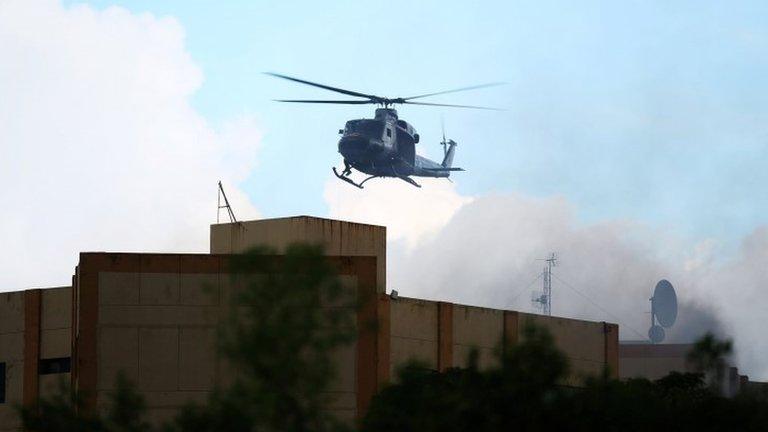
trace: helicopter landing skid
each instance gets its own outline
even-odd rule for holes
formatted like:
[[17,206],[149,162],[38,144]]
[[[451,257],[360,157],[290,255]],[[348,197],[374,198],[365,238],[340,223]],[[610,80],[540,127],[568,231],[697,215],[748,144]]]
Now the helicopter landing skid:
[[337,169],[334,167],[332,169],[335,176],[341,180],[361,189],[363,189],[362,185],[356,183],[346,175],[342,175],[338,173]]
[[361,189],[363,189],[363,184],[369,180],[370,180],[379,176],[377,176],[373,175],[368,177],[359,183],[355,183],[353,180],[348,177],[348,174],[343,173],[341,174],[340,175],[335,167],[332,167],[335,176],[341,180]]

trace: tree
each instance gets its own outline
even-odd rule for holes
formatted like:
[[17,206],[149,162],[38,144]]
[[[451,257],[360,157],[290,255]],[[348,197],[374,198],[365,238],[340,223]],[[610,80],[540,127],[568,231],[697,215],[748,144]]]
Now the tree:
[[732,342],[728,340],[721,341],[715,338],[713,334],[708,332],[702,338],[695,342],[694,346],[687,356],[687,360],[696,371],[707,377],[711,389],[719,393],[725,376],[725,370],[727,366],[727,359],[732,351]]
[[[567,365],[562,354],[554,347],[551,336],[542,328],[528,327],[522,342],[500,353],[498,366],[479,371],[476,361],[470,360],[468,368],[453,368],[441,373],[412,364],[400,371],[398,382],[391,384],[376,396],[363,423],[363,430],[367,432],[390,431],[495,431],[504,430],[537,431],[541,430],[606,431],[687,430],[708,431],[733,430],[768,430],[768,399],[747,394],[730,399],[708,389],[702,373],[672,373],[658,380],[632,379],[623,381],[610,378],[607,373],[589,378],[577,388],[563,385],[567,372]],[[698,342],[696,347],[704,347],[703,365],[716,368],[730,344],[708,336]]]
[[109,401],[108,408],[105,413],[89,412],[83,408],[83,395],[72,391],[69,385],[64,382],[60,382],[58,392],[49,397],[40,399],[37,404],[18,408],[25,430],[37,432],[89,431],[98,432],[147,432],[153,429],[143,419],[144,411],[144,404],[143,400],[123,374],[119,374],[116,381],[115,390],[109,393]]
[[499,352],[500,367],[479,371],[476,352],[470,355],[468,368],[453,368],[441,373],[413,363],[399,370],[398,382],[383,389],[374,399],[363,423],[363,431],[460,431],[533,430],[560,429],[565,426],[556,410],[566,392],[560,384],[568,374],[567,358],[555,348],[551,335],[544,329],[530,325],[524,329],[523,342]]

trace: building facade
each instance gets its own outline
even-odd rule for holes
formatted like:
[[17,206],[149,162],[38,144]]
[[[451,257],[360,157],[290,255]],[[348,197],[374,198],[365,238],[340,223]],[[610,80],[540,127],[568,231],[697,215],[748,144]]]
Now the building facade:
[[[662,344],[640,343],[621,343],[619,347],[620,375],[621,379],[642,378],[653,380],[657,380],[666,376],[673,372],[684,373],[692,373],[696,371],[686,358],[693,348],[694,344]],[[724,396],[733,397],[744,387],[751,385],[756,388],[764,383],[750,382],[746,375],[740,375],[738,368],[732,365],[726,365],[718,387]]]

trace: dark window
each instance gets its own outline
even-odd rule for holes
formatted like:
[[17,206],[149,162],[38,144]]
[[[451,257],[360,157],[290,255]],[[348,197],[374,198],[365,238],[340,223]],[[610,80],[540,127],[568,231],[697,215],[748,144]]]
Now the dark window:
[[392,132],[390,128],[388,127],[386,130],[387,137],[391,137],[392,136]]
[[345,126],[346,132],[355,132],[357,129],[358,123],[361,121],[357,120],[352,120],[354,121],[348,121]]
[[0,362],[0,404],[5,403],[5,399],[6,375],[6,363],[4,362]]
[[370,137],[380,138],[383,132],[384,125],[380,122],[376,121],[365,121],[360,124],[358,131]]
[[39,374],[42,375],[51,374],[66,373],[70,372],[71,368],[71,361],[70,357],[64,357],[62,358],[41,359],[39,362]]
[[367,119],[362,120],[355,120],[347,122],[346,127],[346,132],[354,132],[358,133],[372,137],[380,138],[383,133],[384,125],[382,121]]
[[351,120],[347,122],[347,132],[356,132],[371,137],[375,137],[380,138],[384,131],[384,123],[377,120]]

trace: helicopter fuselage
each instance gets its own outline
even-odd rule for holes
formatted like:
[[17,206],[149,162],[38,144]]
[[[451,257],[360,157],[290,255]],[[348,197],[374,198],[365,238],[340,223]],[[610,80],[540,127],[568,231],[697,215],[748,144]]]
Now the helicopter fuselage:
[[401,177],[408,176],[431,177],[449,177],[450,171],[443,170],[443,165],[415,153],[415,145],[419,140],[419,135],[412,126],[405,121],[398,118],[396,110],[389,108],[378,108],[374,119],[361,119],[348,121],[344,129],[339,131],[342,135],[338,145],[338,151],[344,158],[346,164],[362,172],[373,176],[386,177]]

